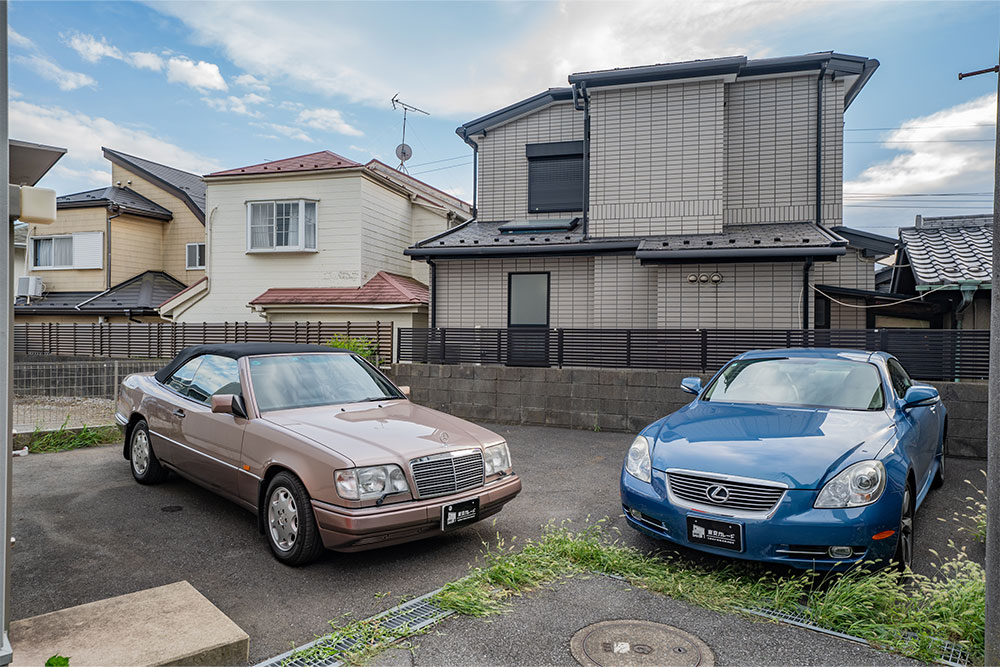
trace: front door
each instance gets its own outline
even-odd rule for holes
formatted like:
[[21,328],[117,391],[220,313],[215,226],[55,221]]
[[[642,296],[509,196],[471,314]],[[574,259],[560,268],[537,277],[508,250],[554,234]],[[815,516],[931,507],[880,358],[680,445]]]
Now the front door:
[[508,278],[508,318],[507,365],[516,366],[550,366],[549,359],[550,274],[546,272],[526,272],[524,273],[509,273]]

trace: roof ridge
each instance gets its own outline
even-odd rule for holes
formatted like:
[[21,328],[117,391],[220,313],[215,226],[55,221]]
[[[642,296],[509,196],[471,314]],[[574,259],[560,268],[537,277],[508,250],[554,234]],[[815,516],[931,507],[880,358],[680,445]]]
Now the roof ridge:
[[201,179],[201,176],[195,172],[193,172],[181,169],[162,163],[135,155],[129,154],[119,150],[106,147],[101,147],[107,151],[113,153],[119,156],[153,164],[158,166],[187,174]]

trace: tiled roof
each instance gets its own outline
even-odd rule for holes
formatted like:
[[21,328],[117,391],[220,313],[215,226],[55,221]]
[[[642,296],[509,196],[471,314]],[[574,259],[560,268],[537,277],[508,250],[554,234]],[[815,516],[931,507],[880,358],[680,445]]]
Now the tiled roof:
[[128,188],[111,186],[57,197],[57,209],[79,208],[115,204],[124,209],[129,213],[166,220],[172,219],[173,215],[171,211]]
[[60,311],[70,311],[75,312],[76,306],[83,301],[97,296],[101,292],[50,292],[41,297],[30,297],[30,305],[27,297],[17,297],[15,301],[15,311],[20,314],[41,313]]
[[777,257],[808,256],[818,254],[843,254],[846,241],[810,222],[738,225],[726,225],[721,233],[672,235],[646,239],[640,243],[636,256],[641,260],[672,261],[685,262],[705,259],[723,261],[751,257],[757,260],[760,256]]
[[361,287],[355,288],[271,288],[251,301],[249,305],[298,305],[405,304],[429,304],[429,288],[415,279],[380,271]]
[[954,218],[923,219],[921,227],[899,229],[900,241],[906,253],[906,257],[918,285],[936,285],[970,281],[992,281],[992,216],[962,216],[965,220]]
[[151,180],[184,201],[200,220],[204,223],[206,200],[206,186],[201,176],[104,147],[103,151],[106,158]]
[[281,173],[326,170],[355,167],[362,165],[332,152],[324,150],[315,153],[257,164],[239,168],[209,173],[206,177]]
[[568,230],[548,230],[509,232],[501,231],[510,221],[485,222],[473,221],[423,241],[405,251],[407,255],[419,257],[452,256],[560,254],[592,254],[634,250],[640,259],[661,261],[673,258],[683,258],[693,262],[700,258],[718,260],[733,256],[757,257],[765,249],[775,256],[795,254],[799,255],[844,254],[842,248],[848,244],[845,240],[810,223],[784,223],[726,226],[719,234],[697,234],[609,239],[599,238],[584,239],[583,226],[578,224]]
[[156,306],[185,288],[184,284],[164,272],[156,271],[146,271],[78,304],[77,308],[82,312],[118,310],[154,310]]

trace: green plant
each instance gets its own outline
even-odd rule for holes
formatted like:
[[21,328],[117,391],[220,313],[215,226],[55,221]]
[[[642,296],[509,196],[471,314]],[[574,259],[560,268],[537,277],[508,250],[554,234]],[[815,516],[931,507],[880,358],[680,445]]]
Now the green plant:
[[378,347],[377,343],[374,339],[363,337],[352,337],[338,334],[327,340],[324,344],[329,347],[344,349],[355,353],[372,363],[377,364],[379,360]]
[[121,434],[117,427],[113,426],[90,427],[86,425],[79,429],[67,429],[66,426],[69,420],[69,415],[57,430],[43,431],[39,427],[35,429],[27,445],[30,453],[47,453],[64,451],[72,449],[91,447],[115,442],[120,440]]
[[65,657],[58,654],[56,654],[47,659],[45,663],[44,662],[45,667],[69,667],[69,657]]
[[[987,501],[985,489],[979,487],[970,480],[963,480],[973,489],[973,495],[964,499],[969,503],[965,508],[966,512],[955,512],[953,520],[960,524],[959,530],[966,532],[975,540],[985,544],[986,538],[986,523]],[[986,482],[986,470],[979,470],[983,477],[984,487]]]
[[411,631],[406,625],[395,628],[384,627],[381,618],[372,618],[353,622],[343,626],[337,626],[334,621],[330,621],[333,632],[323,637],[323,641],[308,648],[296,650],[282,662],[283,666],[300,659],[304,662],[321,662],[334,658],[341,663],[350,664],[358,664],[379,653],[400,640],[423,633]]

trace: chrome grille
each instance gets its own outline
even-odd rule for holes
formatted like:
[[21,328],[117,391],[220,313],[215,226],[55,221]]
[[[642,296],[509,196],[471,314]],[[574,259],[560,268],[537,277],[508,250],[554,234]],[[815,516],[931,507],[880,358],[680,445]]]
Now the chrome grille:
[[418,495],[423,498],[445,495],[470,489],[483,485],[485,472],[482,451],[477,449],[443,453],[411,460],[410,465],[412,475],[417,488]]
[[[667,476],[671,493],[679,498],[693,503],[750,512],[769,512],[778,502],[784,494],[785,488],[781,487],[727,480],[677,472],[668,472]],[[724,500],[713,500],[709,495],[710,489],[716,486],[724,487],[728,494]]]

